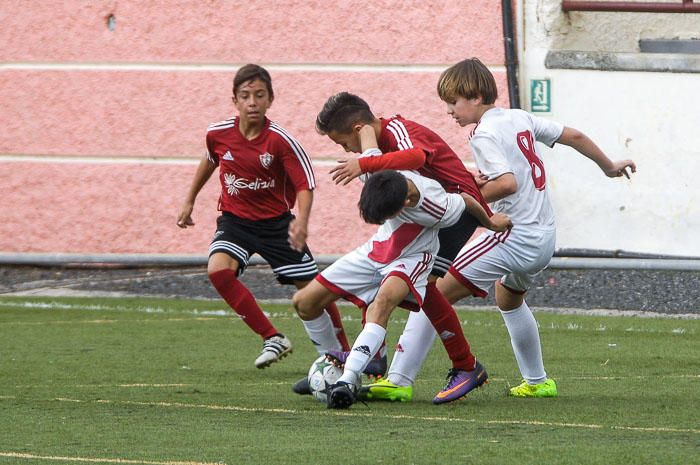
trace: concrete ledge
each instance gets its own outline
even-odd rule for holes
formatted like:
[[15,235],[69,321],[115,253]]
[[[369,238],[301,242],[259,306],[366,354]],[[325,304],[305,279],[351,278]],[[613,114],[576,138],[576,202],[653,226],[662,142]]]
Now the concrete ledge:
[[544,62],[547,69],[583,69],[607,71],[630,71],[653,72],[691,73],[700,73],[700,56],[683,54],[663,54],[621,53],[578,51],[549,51]]
[[[64,253],[0,253],[0,265],[51,266],[87,267],[104,266],[122,266],[131,267],[154,266],[205,266],[208,258],[204,255],[135,254],[96,254],[92,255]],[[700,259],[681,259],[665,258],[661,259],[631,258],[562,257],[553,257],[548,268],[553,269],[592,269],[611,270],[700,271]],[[315,260],[320,265],[329,265],[338,259],[341,255],[325,254],[315,255]],[[261,265],[266,263],[261,257],[255,255],[250,258],[250,265]]]

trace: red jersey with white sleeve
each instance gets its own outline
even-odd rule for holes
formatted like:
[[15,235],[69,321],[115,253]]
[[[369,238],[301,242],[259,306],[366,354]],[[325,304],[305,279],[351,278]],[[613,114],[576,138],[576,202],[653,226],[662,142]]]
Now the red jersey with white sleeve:
[[562,134],[563,124],[535,116],[523,110],[513,109],[492,108],[485,112],[477,126],[473,129],[470,143],[476,164],[480,171],[491,180],[507,173],[512,173],[516,180],[517,188],[516,192],[491,204],[493,210],[507,214],[515,226],[531,226],[541,228],[554,228],[554,212],[546,188],[546,178],[545,167],[536,149],[536,140],[552,147]]
[[398,114],[387,119],[380,118],[382,129],[378,141],[379,148],[383,153],[407,150],[414,148],[422,149],[426,155],[425,164],[416,170],[422,175],[438,181],[448,193],[466,193],[478,201],[490,216],[491,212],[479,189],[473,176],[466,168],[457,155],[441,137],[430,129],[415,122],[404,118]]
[[219,176],[222,188],[218,207],[220,211],[228,212],[238,217],[254,221],[277,217],[289,211],[295,205],[297,192],[304,190],[313,190],[316,184],[310,159],[300,144],[280,126],[266,118],[262,132],[256,138],[249,140],[242,135],[238,126],[238,117],[234,117],[209,126],[206,138],[207,158],[213,163],[219,166]]

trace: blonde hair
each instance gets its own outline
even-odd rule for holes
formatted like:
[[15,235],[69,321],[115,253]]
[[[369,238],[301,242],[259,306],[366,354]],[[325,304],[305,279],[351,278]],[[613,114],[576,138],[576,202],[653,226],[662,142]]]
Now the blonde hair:
[[445,70],[440,77],[437,86],[437,92],[442,101],[449,103],[453,103],[459,95],[467,99],[476,98],[480,96],[483,104],[489,105],[494,103],[498,96],[498,92],[495,80],[492,74],[484,64],[477,58],[471,58],[462,61]]

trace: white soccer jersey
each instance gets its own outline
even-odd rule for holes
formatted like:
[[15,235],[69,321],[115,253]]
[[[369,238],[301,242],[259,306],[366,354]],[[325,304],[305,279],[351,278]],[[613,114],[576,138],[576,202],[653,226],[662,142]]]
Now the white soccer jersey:
[[507,214],[515,226],[531,226],[547,228],[554,228],[554,212],[546,188],[546,178],[544,166],[536,150],[535,139],[551,147],[562,134],[563,124],[537,117],[525,111],[514,109],[492,108],[484,114],[472,134],[470,142],[476,164],[480,171],[490,179],[494,179],[506,173],[513,173],[518,187],[515,193],[491,204],[492,210]]
[[459,194],[448,194],[437,181],[422,176],[412,171],[400,171],[406,178],[413,182],[420,194],[420,199],[415,207],[405,207],[398,216],[385,221],[370,240],[360,247],[360,251],[366,254],[371,260],[383,264],[388,264],[401,256],[421,252],[425,252],[435,255],[439,248],[438,234],[440,229],[455,224],[459,219],[465,208],[465,202]]
[[404,207],[399,216],[386,221],[368,242],[342,257],[327,268],[316,278],[320,283],[331,291],[363,308],[367,307],[374,299],[382,282],[391,275],[403,278],[411,291],[401,306],[413,310],[418,310],[422,305],[430,272],[434,263],[434,256],[439,248],[438,232],[441,228],[451,226],[457,222],[465,208],[464,199],[458,194],[447,194],[438,182],[424,177],[412,171],[400,171],[404,176],[412,181],[420,193],[420,199],[415,207]]

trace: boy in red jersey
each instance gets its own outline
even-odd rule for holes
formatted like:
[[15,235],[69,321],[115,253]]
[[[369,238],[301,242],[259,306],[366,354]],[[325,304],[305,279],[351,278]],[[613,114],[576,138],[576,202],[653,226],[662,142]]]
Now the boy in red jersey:
[[[218,167],[221,190],[218,209],[223,213],[217,220],[217,228],[209,248],[208,276],[218,293],[252,330],[263,338],[263,350],[255,362],[256,368],[265,368],[293,351],[291,342],[273,326],[245,285],[238,280],[248,264],[251,255],[256,252],[268,262],[280,283],[293,284],[300,290],[318,274],[318,268],[306,244],[315,180],[310,160],[301,145],[279,125],[265,118],[274,98],[270,75],[263,67],[249,63],[238,70],[233,81],[233,102],[238,112],[238,116],[210,125],[206,137],[207,153],[201,160],[177,220],[179,228],[194,226],[191,216],[198,193]],[[324,344],[348,351],[348,344],[336,306],[329,303],[318,323],[330,332]],[[289,209],[298,202],[298,217],[294,217]]]
[[[386,169],[415,170],[422,175],[438,181],[447,193],[464,193],[477,200],[489,215],[490,211],[480,192],[475,180],[455,153],[436,133],[417,123],[397,115],[387,119],[375,117],[367,103],[357,96],[344,91],[329,98],[317,118],[316,126],[319,133],[327,136],[347,151],[369,155],[372,148],[378,147],[383,155],[351,158],[332,170],[335,182],[345,184],[360,175]],[[422,312],[412,312],[401,337],[387,378],[363,388],[368,399],[408,401],[412,399],[412,387],[420,367],[413,359],[422,360],[427,353],[437,332],[450,357],[453,367],[448,374],[446,387],[432,400],[437,404],[456,400],[487,381],[487,373],[471,352],[456,314],[454,310],[437,289],[435,280],[445,275],[457,253],[479,226],[479,221],[465,212],[457,223],[439,231],[440,246],[429,279]]]

